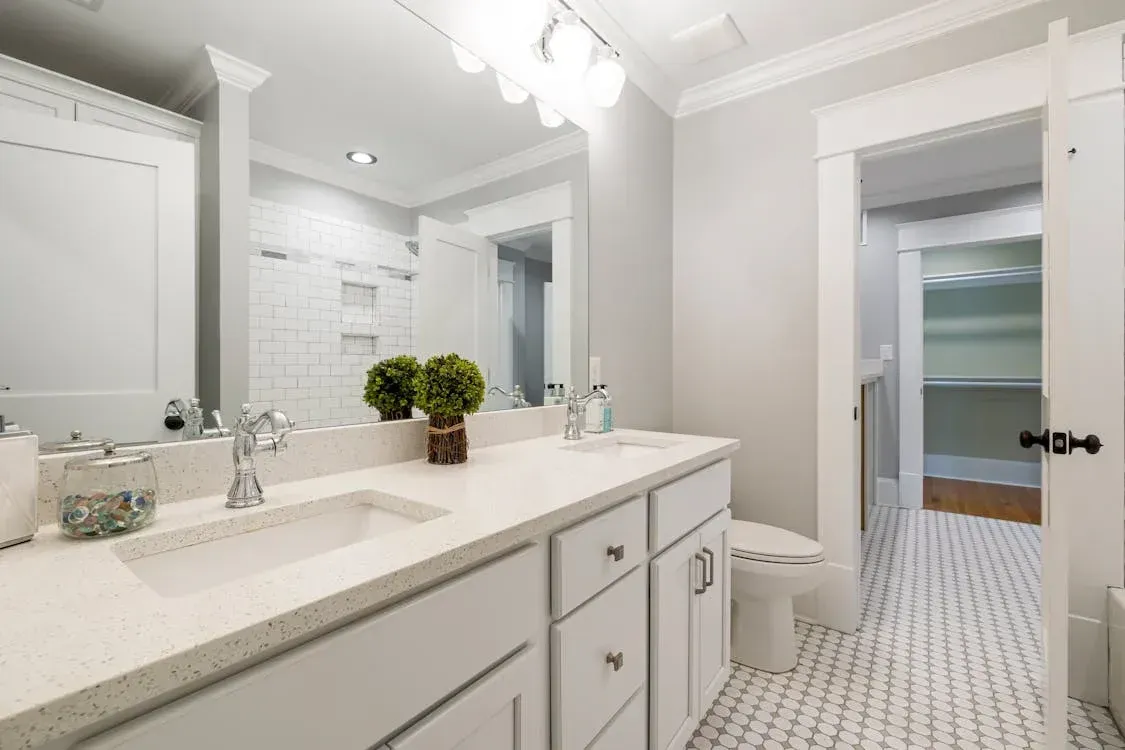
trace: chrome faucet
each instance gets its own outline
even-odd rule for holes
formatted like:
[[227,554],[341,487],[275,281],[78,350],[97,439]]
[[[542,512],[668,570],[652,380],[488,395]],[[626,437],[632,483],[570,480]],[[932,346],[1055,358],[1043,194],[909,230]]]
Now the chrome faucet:
[[512,391],[508,392],[498,386],[492,386],[488,391],[486,395],[490,395],[495,392],[507,397],[511,400],[513,408],[527,408],[532,405],[527,401],[520,385],[515,385]]
[[[255,418],[251,416],[251,405],[242,404],[241,414],[234,424],[233,456],[235,475],[227,495],[226,508],[243,508],[255,506],[264,502],[262,487],[256,476],[255,454],[267,451],[274,455],[283,448],[286,437],[295,426],[283,412],[276,410],[269,410]],[[270,432],[261,432],[268,421]]]
[[599,398],[603,400],[609,400],[609,394],[605,389],[597,388],[585,396],[579,397],[575,388],[571,386],[568,390],[567,399],[567,423],[563,439],[570,440],[578,440],[582,438],[582,431],[585,421],[586,405],[592,400]]
[[220,437],[228,437],[232,435],[231,429],[224,427],[221,414],[218,409],[212,410],[211,415],[216,427],[206,429],[199,398],[192,398],[189,402],[189,407],[184,410],[182,439],[187,441]]

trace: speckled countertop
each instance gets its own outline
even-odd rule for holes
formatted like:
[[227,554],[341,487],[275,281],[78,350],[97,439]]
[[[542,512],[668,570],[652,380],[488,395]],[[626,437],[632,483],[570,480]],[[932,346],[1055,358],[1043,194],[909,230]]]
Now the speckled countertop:
[[[551,436],[472,451],[465,466],[438,467],[415,461],[268,487],[264,506],[238,511],[223,508],[225,497],[209,497],[161,507],[157,522],[140,532],[112,539],[89,541],[64,540],[55,527],[44,527],[33,541],[0,553],[0,748],[34,748],[214,674],[368,612],[450,574],[609,507],[633,495],[732,454],[740,444],[735,440],[619,430],[608,436],[589,436],[584,440],[663,438],[676,444],[644,455],[622,458],[562,449],[573,444]],[[424,523],[178,598],[162,598],[134,575],[121,561],[218,536],[264,527],[309,513],[310,501],[362,491],[378,493],[381,505],[433,518]]]

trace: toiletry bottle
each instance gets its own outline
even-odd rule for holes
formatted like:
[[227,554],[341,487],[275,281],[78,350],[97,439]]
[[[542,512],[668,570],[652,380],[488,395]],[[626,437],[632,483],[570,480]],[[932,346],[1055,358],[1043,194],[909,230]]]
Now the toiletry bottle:
[[599,398],[593,398],[587,402],[585,413],[585,423],[583,427],[584,431],[588,433],[599,433],[604,432],[604,406],[605,402]]
[[598,387],[606,392],[606,398],[603,403],[602,416],[603,419],[602,432],[611,432],[614,428],[613,408],[612,399],[606,385],[603,384]]

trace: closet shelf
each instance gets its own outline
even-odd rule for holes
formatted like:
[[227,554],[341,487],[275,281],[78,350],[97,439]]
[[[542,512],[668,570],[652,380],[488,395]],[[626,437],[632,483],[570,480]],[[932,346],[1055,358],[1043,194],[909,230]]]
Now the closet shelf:
[[981,271],[934,275],[923,277],[923,286],[926,291],[958,289],[1007,285],[1040,283],[1042,279],[1042,265],[1036,265]]
[[1042,386],[1042,378],[972,376],[938,376],[932,377],[927,376],[922,380],[925,387],[963,388],[976,389],[988,388],[994,389],[1040,390]]

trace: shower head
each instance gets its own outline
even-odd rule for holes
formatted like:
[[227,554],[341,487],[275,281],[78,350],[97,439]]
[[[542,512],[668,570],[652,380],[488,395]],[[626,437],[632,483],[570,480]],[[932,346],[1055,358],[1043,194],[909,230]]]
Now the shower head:
[[410,240],[405,243],[406,247],[410,253],[416,256],[419,256],[420,246],[418,242],[414,240]]

